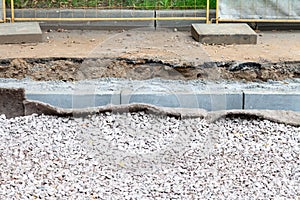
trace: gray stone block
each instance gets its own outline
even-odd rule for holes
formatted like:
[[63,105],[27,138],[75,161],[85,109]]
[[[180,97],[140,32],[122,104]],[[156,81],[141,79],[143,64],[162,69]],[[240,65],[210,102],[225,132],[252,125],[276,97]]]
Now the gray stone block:
[[41,42],[42,40],[42,32],[38,23],[36,22],[23,22],[21,23],[8,23],[0,24],[0,44],[19,43],[32,43]]
[[97,13],[97,17],[102,18],[129,18],[129,20],[125,20],[119,21],[121,20],[115,20],[103,21],[96,23],[92,23],[98,26],[99,25],[105,27],[130,27],[134,28],[143,27],[154,27],[154,20],[140,21],[141,20],[138,21],[130,20],[130,18],[154,18],[154,11],[149,10],[98,10]]
[[121,93],[121,104],[142,103],[165,107],[193,108],[200,108],[205,109],[209,111],[216,110],[238,109],[242,109],[243,105],[243,101],[242,92],[230,93],[219,92],[211,93],[204,92],[200,93],[173,93],[151,92],[130,92],[126,91]]
[[[141,103],[150,104],[158,106],[167,107],[181,107],[183,106],[181,102],[179,101],[179,97],[174,94],[158,93],[121,93],[121,104]],[[194,102],[191,101],[191,106],[196,102]]]
[[298,92],[279,92],[267,91],[263,92],[251,91],[246,91],[244,92],[245,96],[245,109],[257,109],[278,110],[283,110],[300,111],[300,91]]
[[238,23],[236,24],[192,24],[191,29],[192,35],[195,40],[202,43],[213,44],[257,44],[257,34],[246,24],[242,24]]
[[[47,18],[48,16],[48,12],[50,11],[46,10],[36,10],[35,13],[35,18]],[[26,19],[26,16],[25,17]]]
[[46,10],[47,14],[47,17],[50,18],[61,18],[61,14],[60,10],[56,9],[58,10]]
[[64,10],[59,10],[60,16],[60,18],[97,18],[98,16],[98,12],[102,12],[101,11],[94,9],[62,9]]
[[[53,26],[62,27],[69,29],[82,29],[84,26],[84,29],[125,29],[131,28],[150,27],[154,27],[154,20],[141,21],[129,20],[111,20],[108,18],[135,18],[139,17],[144,18],[154,18],[154,11],[130,10],[86,10],[81,9],[75,10],[64,11],[61,15],[62,18],[99,18],[99,21],[95,20],[89,21],[84,20],[82,21],[65,21],[55,22],[47,21],[40,25],[43,27],[49,27]],[[101,20],[105,18],[108,20]]]
[[105,93],[89,94],[77,94],[72,96],[72,108],[81,108],[96,107],[103,106],[111,104],[118,105],[120,105],[120,93],[110,92],[103,92]]
[[74,18],[74,14],[72,13],[75,13],[71,11],[73,10],[68,10],[70,9],[66,10],[60,10],[59,13],[60,11],[59,16],[61,18]]
[[97,17],[97,13],[100,11],[93,9],[88,9],[90,10],[85,10],[85,17],[88,18],[96,18]]
[[33,18],[37,15],[34,14],[36,13],[34,9],[19,9],[15,10],[15,18]]
[[120,93],[116,92],[102,92],[104,93],[88,94],[75,94],[71,93],[67,94],[53,93],[30,93],[26,94],[26,98],[29,100],[33,100],[38,101],[62,108],[67,108],[71,109],[72,108],[76,109],[94,107],[104,106],[110,104],[119,105],[120,103]]
[[[15,9],[15,18],[34,18],[35,16],[35,10],[33,9]],[[9,10],[7,10],[7,16],[10,17],[11,15],[11,11]]]
[[[190,17],[206,17],[206,10],[157,10],[156,13],[156,17],[159,18],[181,17],[185,18]],[[156,28],[176,28],[185,30],[189,30],[192,23],[206,23],[205,21],[195,20],[157,20],[156,23]],[[212,14],[214,13],[212,12],[211,12]],[[210,16],[213,17],[213,15]]]

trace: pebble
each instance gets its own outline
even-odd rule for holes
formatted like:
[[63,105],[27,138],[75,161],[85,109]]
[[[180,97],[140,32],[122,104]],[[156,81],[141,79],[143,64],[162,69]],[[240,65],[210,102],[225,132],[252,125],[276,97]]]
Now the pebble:
[[266,120],[223,119],[211,124],[202,119],[187,119],[181,120],[170,117],[156,116],[142,113],[114,114],[108,113],[89,116],[85,118],[63,118],[52,116],[35,115],[6,119],[5,115],[0,115],[0,199],[94,199],[98,198],[127,199],[171,199],[175,198],[190,199],[275,199],[297,199],[300,195],[300,128],[271,122]]
[[[134,80],[127,81],[125,80],[110,78],[99,79],[74,82],[52,81],[33,81],[29,79],[16,80],[14,79],[4,79],[0,78],[0,87],[23,88],[27,91],[37,92],[38,91],[65,92],[65,93],[74,92],[81,88],[90,87],[91,85],[95,86],[95,91],[115,91],[124,90],[124,85],[126,89],[138,90],[136,89],[145,87],[152,91],[161,91],[163,87],[163,89],[167,89],[175,92],[180,91],[186,91],[191,89],[189,88],[194,88],[195,91],[200,91],[207,90],[208,86],[211,87],[215,87],[219,90],[224,90],[225,87],[231,90],[236,91],[251,89],[258,89],[267,91],[271,90],[278,91],[291,91],[291,92],[300,90],[300,79],[296,79],[284,81],[289,84],[285,84],[281,81],[256,82],[245,82],[225,81],[213,82],[198,80],[189,81],[153,79],[140,81]],[[181,62],[181,60],[176,59],[178,60],[174,60],[175,63]]]

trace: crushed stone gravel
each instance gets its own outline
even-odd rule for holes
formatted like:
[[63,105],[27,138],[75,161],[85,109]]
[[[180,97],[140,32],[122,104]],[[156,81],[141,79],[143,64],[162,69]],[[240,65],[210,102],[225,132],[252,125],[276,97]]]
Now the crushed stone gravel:
[[209,123],[201,118],[191,119],[179,119],[151,115],[140,112],[123,114],[109,113],[89,116],[85,118],[61,118],[53,116],[34,115],[7,119],[4,115],[0,115],[0,199],[171,199],[175,198],[194,199],[295,199],[300,198],[300,128],[271,122],[266,120],[222,119],[214,123]]
[[254,90],[259,91],[259,90],[286,91],[290,91],[295,92],[300,91],[300,79],[291,79],[283,81],[279,81],[255,82],[231,81],[221,80],[223,81],[213,81],[191,80],[187,81],[181,80],[163,80],[158,78],[147,80],[130,80],[114,78],[106,78],[90,80],[84,80],[75,82],[53,81],[34,81],[30,79],[24,79],[20,80],[14,79],[4,79],[0,78],[0,87],[17,88],[24,88],[28,92],[42,92],[40,91],[69,93],[84,88],[89,88],[96,91],[118,91],[126,89],[135,90],[167,91],[192,91],[215,90],[215,89],[227,91]]

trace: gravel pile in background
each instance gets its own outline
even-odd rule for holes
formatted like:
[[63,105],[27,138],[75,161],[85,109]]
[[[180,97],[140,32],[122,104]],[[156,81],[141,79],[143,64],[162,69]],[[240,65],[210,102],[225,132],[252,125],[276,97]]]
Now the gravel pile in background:
[[300,128],[274,123],[264,120],[223,119],[211,124],[201,119],[187,119],[181,120],[168,117],[160,117],[143,113],[121,114],[107,114],[94,115],[84,119],[62,118],[51,116],[40,116],[34,115],[9,119],[2,115],[0,121],[0,199],[110,199],[136,198],[141,199],[168,199],[172,198],[193,199],[238,199],[277,198],[295,199],[300,196]]

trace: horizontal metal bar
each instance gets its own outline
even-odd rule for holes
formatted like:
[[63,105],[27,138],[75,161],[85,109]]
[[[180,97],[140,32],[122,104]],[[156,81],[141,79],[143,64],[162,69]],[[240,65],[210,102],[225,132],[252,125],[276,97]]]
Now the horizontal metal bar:
[[145,18],[15,18],[15,21],[142,21],[161,20],[201,20],[205,21],[207,19],[204,17],[159,17],[155,18],[151,17],[147,18],[147,17]]

